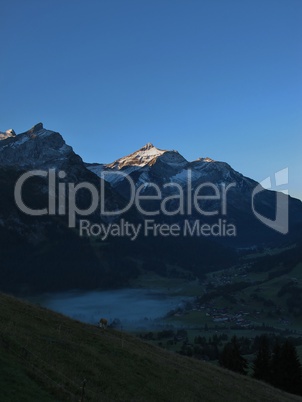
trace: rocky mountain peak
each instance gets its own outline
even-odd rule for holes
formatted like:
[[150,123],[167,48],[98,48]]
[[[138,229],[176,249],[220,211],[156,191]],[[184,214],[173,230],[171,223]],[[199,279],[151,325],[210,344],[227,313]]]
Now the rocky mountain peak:
[[133,166],[142,167],[151,164],[160,156],[167,152],[166,150],[161,150],[157,148],[151,143],[147,143],[146,145],[131,154],[121,158],[117,160],[110,164],[106,165],[109,168],[116,168],[120,169],[126,166]]
[[149,142],[140,149],[142,150],[150,150],[152,148],[157,148],[151,143]]
[[40,123],[35,124],[31,129],[26,132],[29,134],[34,134],[40,131],[44,128],[43,125],[44,124],[40,122]]
[[16,135],[15,131],[13,129],[9,129],[4,132],[0,132],[0,141],[3,140],[4,140],[11,137],[15,137]]
[[57,132],[45,129],[42,123],[36,124],[30,129],[20,134],[16,135],[13,130],[9,130],[5,133],[3,135],[2,141],[0,141],[0,166],[10,166],[19,169],[46,168],[62,168],[71,161],[76,164],[82,164],[82,160],[79,156],[75,155],[71,147],[66,144],[62,136]]
[[197,161],[202,162],[215,162],[212,158],[208,157],[201,157],[197,159]]

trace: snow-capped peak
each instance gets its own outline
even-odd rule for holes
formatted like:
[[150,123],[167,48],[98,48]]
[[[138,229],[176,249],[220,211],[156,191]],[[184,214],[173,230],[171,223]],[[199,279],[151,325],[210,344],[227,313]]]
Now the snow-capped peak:
[[151,143],[147,143],[146,145],[141,148],[137,151],[129,155],[119,159],[112,163],[107,165],[107,167],[112,168],[116,168],[120,169],[126,166],[135,166],[142,167],[148,165],[152,165],[156,160],[160,156],[167,152],[166,150],[161,150],[157,148]]
[[196,160],[196,161],[201,162],[215,162],[212,158],[208,157],[201,157]]
[[142,150],[148,150],[152,148],[155,148],[153,144],[149,142],[150,143],[148,143],[144,146],[140,149]]
[[4,140],[11,137],[15,137],[16,135],[15,131],[13,129],[9,129],[4,132],[0,132],[0,140]]

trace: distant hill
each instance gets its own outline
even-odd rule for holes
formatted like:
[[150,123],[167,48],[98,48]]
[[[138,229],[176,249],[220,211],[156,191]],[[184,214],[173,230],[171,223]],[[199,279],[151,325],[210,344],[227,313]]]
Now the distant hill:
[[102,330],[98,327],[81,323],[50,311],[19,300],[0,293],[0,402],[23,402],[80,401],[83,381],[87,380],[83,401],[165,401],[169,402],[200,401],[262,401],[302,401],[299,397],[287,394],[248,377],[238,375],[210,364],[167,352],[122,332],[110,329]]

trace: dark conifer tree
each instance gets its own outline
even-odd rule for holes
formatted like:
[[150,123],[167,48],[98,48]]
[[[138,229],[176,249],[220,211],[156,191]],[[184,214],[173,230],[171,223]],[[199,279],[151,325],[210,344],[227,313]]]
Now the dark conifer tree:
[[234,336],[229,343],[226,344],[219,358],[219,362],[221,366],[233,371],[246,375],[247,373],[247,360],[241,355],[240,350],[239,344],[236,336]]
[[302,395],[302,379],[301,366],[295,346],[291,342],[287,340],[281,347],[279,363],[279,369],[281,374],[279,387],[284,390],[291,393],[298,394]]
[[253,377],[264,381],[269,382],[271,377],[270,374],[270,355],[269,344],[267,336],[263,335],[260,338],[258,351],[256,357],[254,361],[253,368],[254,372],[253,373]]
[[279,342],[277,341],[273,349],[270,364],[270,381],[269,381],[272,385],[276,387],[280,387],[280,385],[282,382],[283,369],[282,369],[280,360],[281,348]]

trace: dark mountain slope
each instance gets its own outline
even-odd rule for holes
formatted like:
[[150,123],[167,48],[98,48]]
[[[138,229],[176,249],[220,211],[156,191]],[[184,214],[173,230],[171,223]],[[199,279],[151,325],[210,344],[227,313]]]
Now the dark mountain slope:
[[[99,328],[74,321],[63,316],[1,294],[0,299],[0,372],[6,374],[1,377],[1,402],[36,401],[80,401],[83,380],[87,379],[84,401],[169,401],[177,402],[202,400],[206,402],[231,401],[261,402],[302,401],[299,397],[287,394],[248,377],[241,376],[210,364],[167,352],[126,334],[110,329],[103,331]],[[25,379],[22,388],[18,385],[21,379]]]
[[[88,238],[80,237],[75,230],[68,228],[66,218],[48,215],[35,217],[24,214],[16,206],[14,200],[14,185],[20,173],[10,168],[2,169],[0,171],[0,260],[0,286],[2,290],[16,293],[29,294],[40,292],[79,288],[86,289],[100,287],[104,288],[109,287],[123,286],[132,273],[124,273],[119,269],[123,264],[123,256],[116,258],[115,250],[108,250],[106,259],[102,258]],[[24,201],[30,203],[32,208],[43,208],[47,201],[47,194],[40,191],[46,183],[40,178],[36,178],[29,181],[24,193]],[[114,265],[113,261],[118,261]]]

